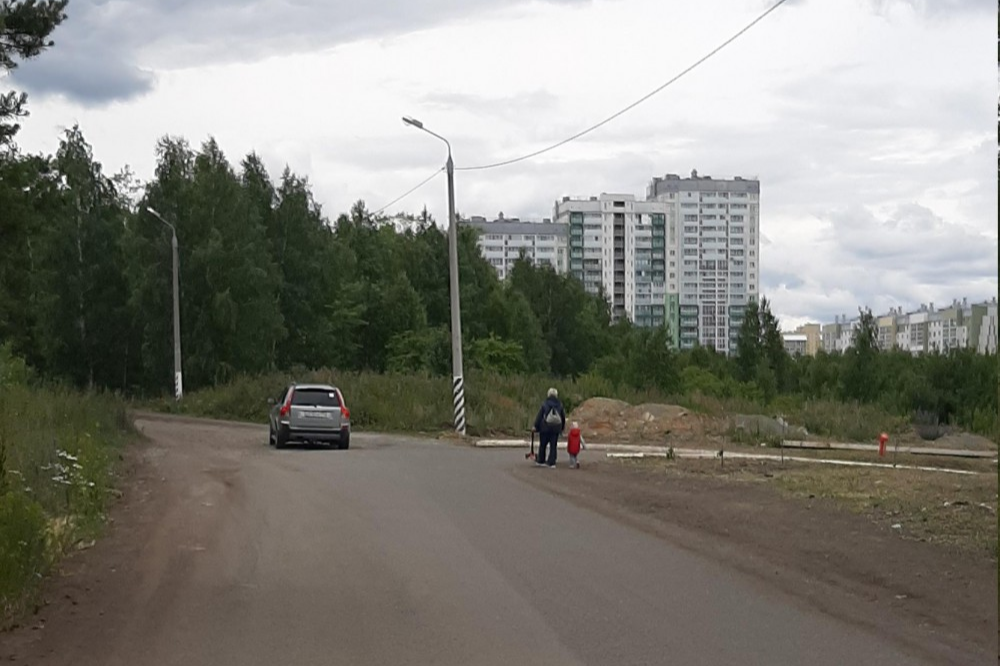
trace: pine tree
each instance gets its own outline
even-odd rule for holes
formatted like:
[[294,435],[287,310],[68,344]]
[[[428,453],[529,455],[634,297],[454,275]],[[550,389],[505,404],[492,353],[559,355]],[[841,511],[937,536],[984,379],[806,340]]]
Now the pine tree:
[[[18,61],[35,57],[54,44],[48,37],[66,17],[65,10],[69,0],[3,0],[0,4],[0,78],[18,66]],[[20,127],[16,120],[29,114],[26,108],[27,94],[9,91],[0,95],[0,149],[9,145]]]

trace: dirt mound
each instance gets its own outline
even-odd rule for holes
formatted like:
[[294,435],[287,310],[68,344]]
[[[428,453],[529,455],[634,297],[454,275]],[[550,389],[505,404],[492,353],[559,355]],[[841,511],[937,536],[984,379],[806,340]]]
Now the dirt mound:
[[973,433],[959,432],[951,432],[935,440],[919,443],[938,448],[960,449],[990,451],[994,451],[998,448],[997,443],[990,439]]
[[669,434],[671,440],[701,437],[705,432],[701,418],[676,405],[651,403],[632,406],[622,401],[598,397],[587,400],[577,407],[569,416],[570,420],[579,422],[584,437],[596,442],[666,442]]

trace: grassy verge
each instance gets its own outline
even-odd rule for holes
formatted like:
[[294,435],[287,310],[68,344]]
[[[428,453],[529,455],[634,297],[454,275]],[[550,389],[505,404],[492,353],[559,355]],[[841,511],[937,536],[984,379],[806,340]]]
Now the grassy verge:
[[76,545],[95,536],[102,524],[113,490],[114,475],[122,446],[132,433],[124,402],[108,395],[82,394],[69,390],[0,383],[0,629],[33,605],[40,579],[63,554]]
[[[730,459],[721,467],[718,461],[693,460],[628,462],[661,468],[667,473],[676,475],[721,477],[736,483],[763,483],[785,496],[798,499],[826,499],[847,510],[864,516],[906,538],[948,545],[960,551],[997,558],[998,552],[997,523],[998,481],[995,467],[983,461],[949,461],[948,466],[983,471],[975,476],[910,470],[829,466],[804,463],[779,463]],[[927,460],[911,457],[905,463],[929,464]],[[855,459],[858,455],[846,454],[836,458]]]
[[866,515],[879,523],[899,531],[905,537],[950,545],[966,551],[997,557],[997,477],[994,473],[966,476],[905,470],[818,468],[814,466],[802,466],[775,473],[775,484],[780,491],[795,497],[816,497],[829,498],[853,512]]
[[[276,398],[291,381],[332,383],[342,389],[352,415],[352,422],[358,427],[390,432],[415,432],[436,433],[450,430],[453,417],[451,387],[449,378],[409,374],[341,373],[330,369],[296,373],[276,373],[253,377],[241,377],[230,383],[189,393],[180,404],[168,398],[155,401],[147,406],[167,412],[264,423],[268,412],[268,398]],[[557,387],[568,411],[590,397],[611,395],[612,388],[597,377],[582,377],[576,380],[555,380],[544,375],[504,376],[474,372],[466,376],[466,393],[469,433],[475,435],[522,434],[531,424],[548,388]],[[664,399],[649,392],[630,391],[612,396],[634,403]]]
[[[668,396],[656,392],[620,388],[598,376],[587,375],[574,379],[556,379],[543,375],[511,376],[472,372],[466,378],[468,424],[470,433],[477,436],[522,434],[530,425],[548,387],[556,386],[568,411],[591,397],[615,398],[632,404],[655,402],[679,404],[698,413],[718,417],[736,414],[782,414],[791,423],[805,426],[811,434],[846,441],[874,441],[879,432],[898,433],[908,428],[906,420],[878,408],[827,401],[810,401],[782,398],[768,406],[737,399],[719,400],[698,395]],[[266,419],[269,397],[277,397],[290,381],[316,381],[332,383],[343,389],[356,426],[391,432],[440,432],[450,430],[452,421],[451,388],[449,378],[408,374],[342,373],[330,369],[295,373],[274,373],[253,377],[243,376],[230,383],[189,393],[179,405],[166,398],[146,404],[160,411],[263,423]]]

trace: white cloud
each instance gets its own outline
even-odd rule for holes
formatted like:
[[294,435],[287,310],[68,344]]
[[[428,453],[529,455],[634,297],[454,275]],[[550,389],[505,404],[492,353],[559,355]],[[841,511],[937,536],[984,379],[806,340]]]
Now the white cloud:
[[[997,293],[997,190],[994,182],[996,74],[992,64],[994,7],[982,1],[940,2],[849,0],[833,3],[807,0],[787,4],[717,56],[651,100],[578,142],[507,168],[457,174],[457,206],[465,214],[548,217],[557,197],[606,191],[642,193],[649,178],[668,172],[760,177],[762,204],[762,286],[785,323],[855,312],[859,304],[881,308]],[[333,216],[361,197],[376,209],[429,175],[445,161],[444,145],[402,124],[399,116],[412,114],[451,139],[458,167],[491,162],[542,148],[602,119],[674,75],[764,10],[764,0],[677,4],[653,0],[541,2],[511,6],[492,1],[426,0],[421,3],[292,3],[258,0],[225,24],[225,2],[172,4],[175,13],[153,13],[156,3],[94,2],[85,27],[117,35],[119,61],[108,57],[108,71],[150,71],[141,95],[108,105],[82,104],[60,96],[36,97],[19,141],[28,149],[53,151],[59,128],[78,121],[109,171],[130,163],[143,178],[152,176],[156,137],[171,132],[197,143],[213,134],[233,161],[256,148],[275,176],[286,164],[312,181],[318,199]],[[447,216],[443,177],[398,204],[400,209],[428,208],[441,221]],[[123,35],[113,11],[161,20],[147,44]],[[56,33],[57,48],[39,60],[75,57],[77,45]]]

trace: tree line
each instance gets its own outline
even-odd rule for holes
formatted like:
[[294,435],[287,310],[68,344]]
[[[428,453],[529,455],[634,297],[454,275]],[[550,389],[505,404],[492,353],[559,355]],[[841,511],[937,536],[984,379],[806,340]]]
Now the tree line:
[[[332,367],[347,371],[450,373],[450,347],[447,236],[426,211],[393,219],[370,213],[361,201],[331,222],[325,217],[306,179],[287,169],[275,180],[253,152],[233,166],[213,139],[194,151],[184,139],[165,137],[158,142],[154,179],[140,184],[128,171],[107,176],[78,127],[66,131],[54,157],[8,152],[0,162],[0,339],[41,373],[83,387],[99,387],[139,395],[169,391],[172,368],[170,231],[145,210],[150,206],[175,225],[180,242],[182,338],[186,384],[192,388],[224,382],[240,374],[301,367]],[[896,411],[932,410],[951,420],[996,407],[997,359],[967,351],[913,357],[907,353],[879,351],[873,316],[865,310],[854,345],[844,353],[792,358],[784,349],[778,321],[765,297],[748,309],[732,359],[705,348],[682,352],[671,349],[668,331],[612,322],[607,303],[572,278],[521,259],[504,283],[479,252],[474,231],[463,227],[458,238],[464,348],[470,366],[501,373],[534,372],[573,377],[593,371],[614,383],[674,394],[696,391],[715,397],[740,397],[766,404],[781,394],[880,403]]]
[[[0,117],[0,322],[0,343],[42,375],[84,388],[108,389],[138,396],[168,393],[172,386],[172,305],[170,232],[146,210],[152,207],[176,227],[180,250],[181,319],[185,385],[193,389],[227,381],[239,375],[298,368],[447,375],[451,371],[447,236],[426,211],[390,218],[370,213],[362,200],[331,221],[314,198],[308,180],[287,168],[275,179],[254,152],[233,165],[212,138],[195,149],[183,138],[166,136],[157,142],[155,175],[142,183],[128,169],[107,175],[78,126],[65,131],[55,155],[28,154],[16,147],[14,119],[25,114],[23,98],[9,96],[18,110]],[[943,419],[986,430],[982,423],[997,412],[997,359],[963,350],[914,358],[907,353],[878,351],[872,313],[864,312],[854,345],[844,353],[792,358],[784,349],[777,320],[766,298],[748,309],[732,359],[705,348],[682,352],[671,349],[669,331],[613,322],[605,299],[587,293],[579,281],[521,260],[504,283],[479,253],[474,230],[462,228],[458,237],[464,348],[468,366],[498,373],[541,373],[564,377],[595,373],[612,383],[674,395],[695,392],[721,398],[742,398],[766,405],[782,395],[875,403],[899,413],[928,409]],[[6,51],[0,65],[41,52],[65,2],[35,4],[48,20],[13,22],[36,37],[0,43],[34,44],[23,52]]]

